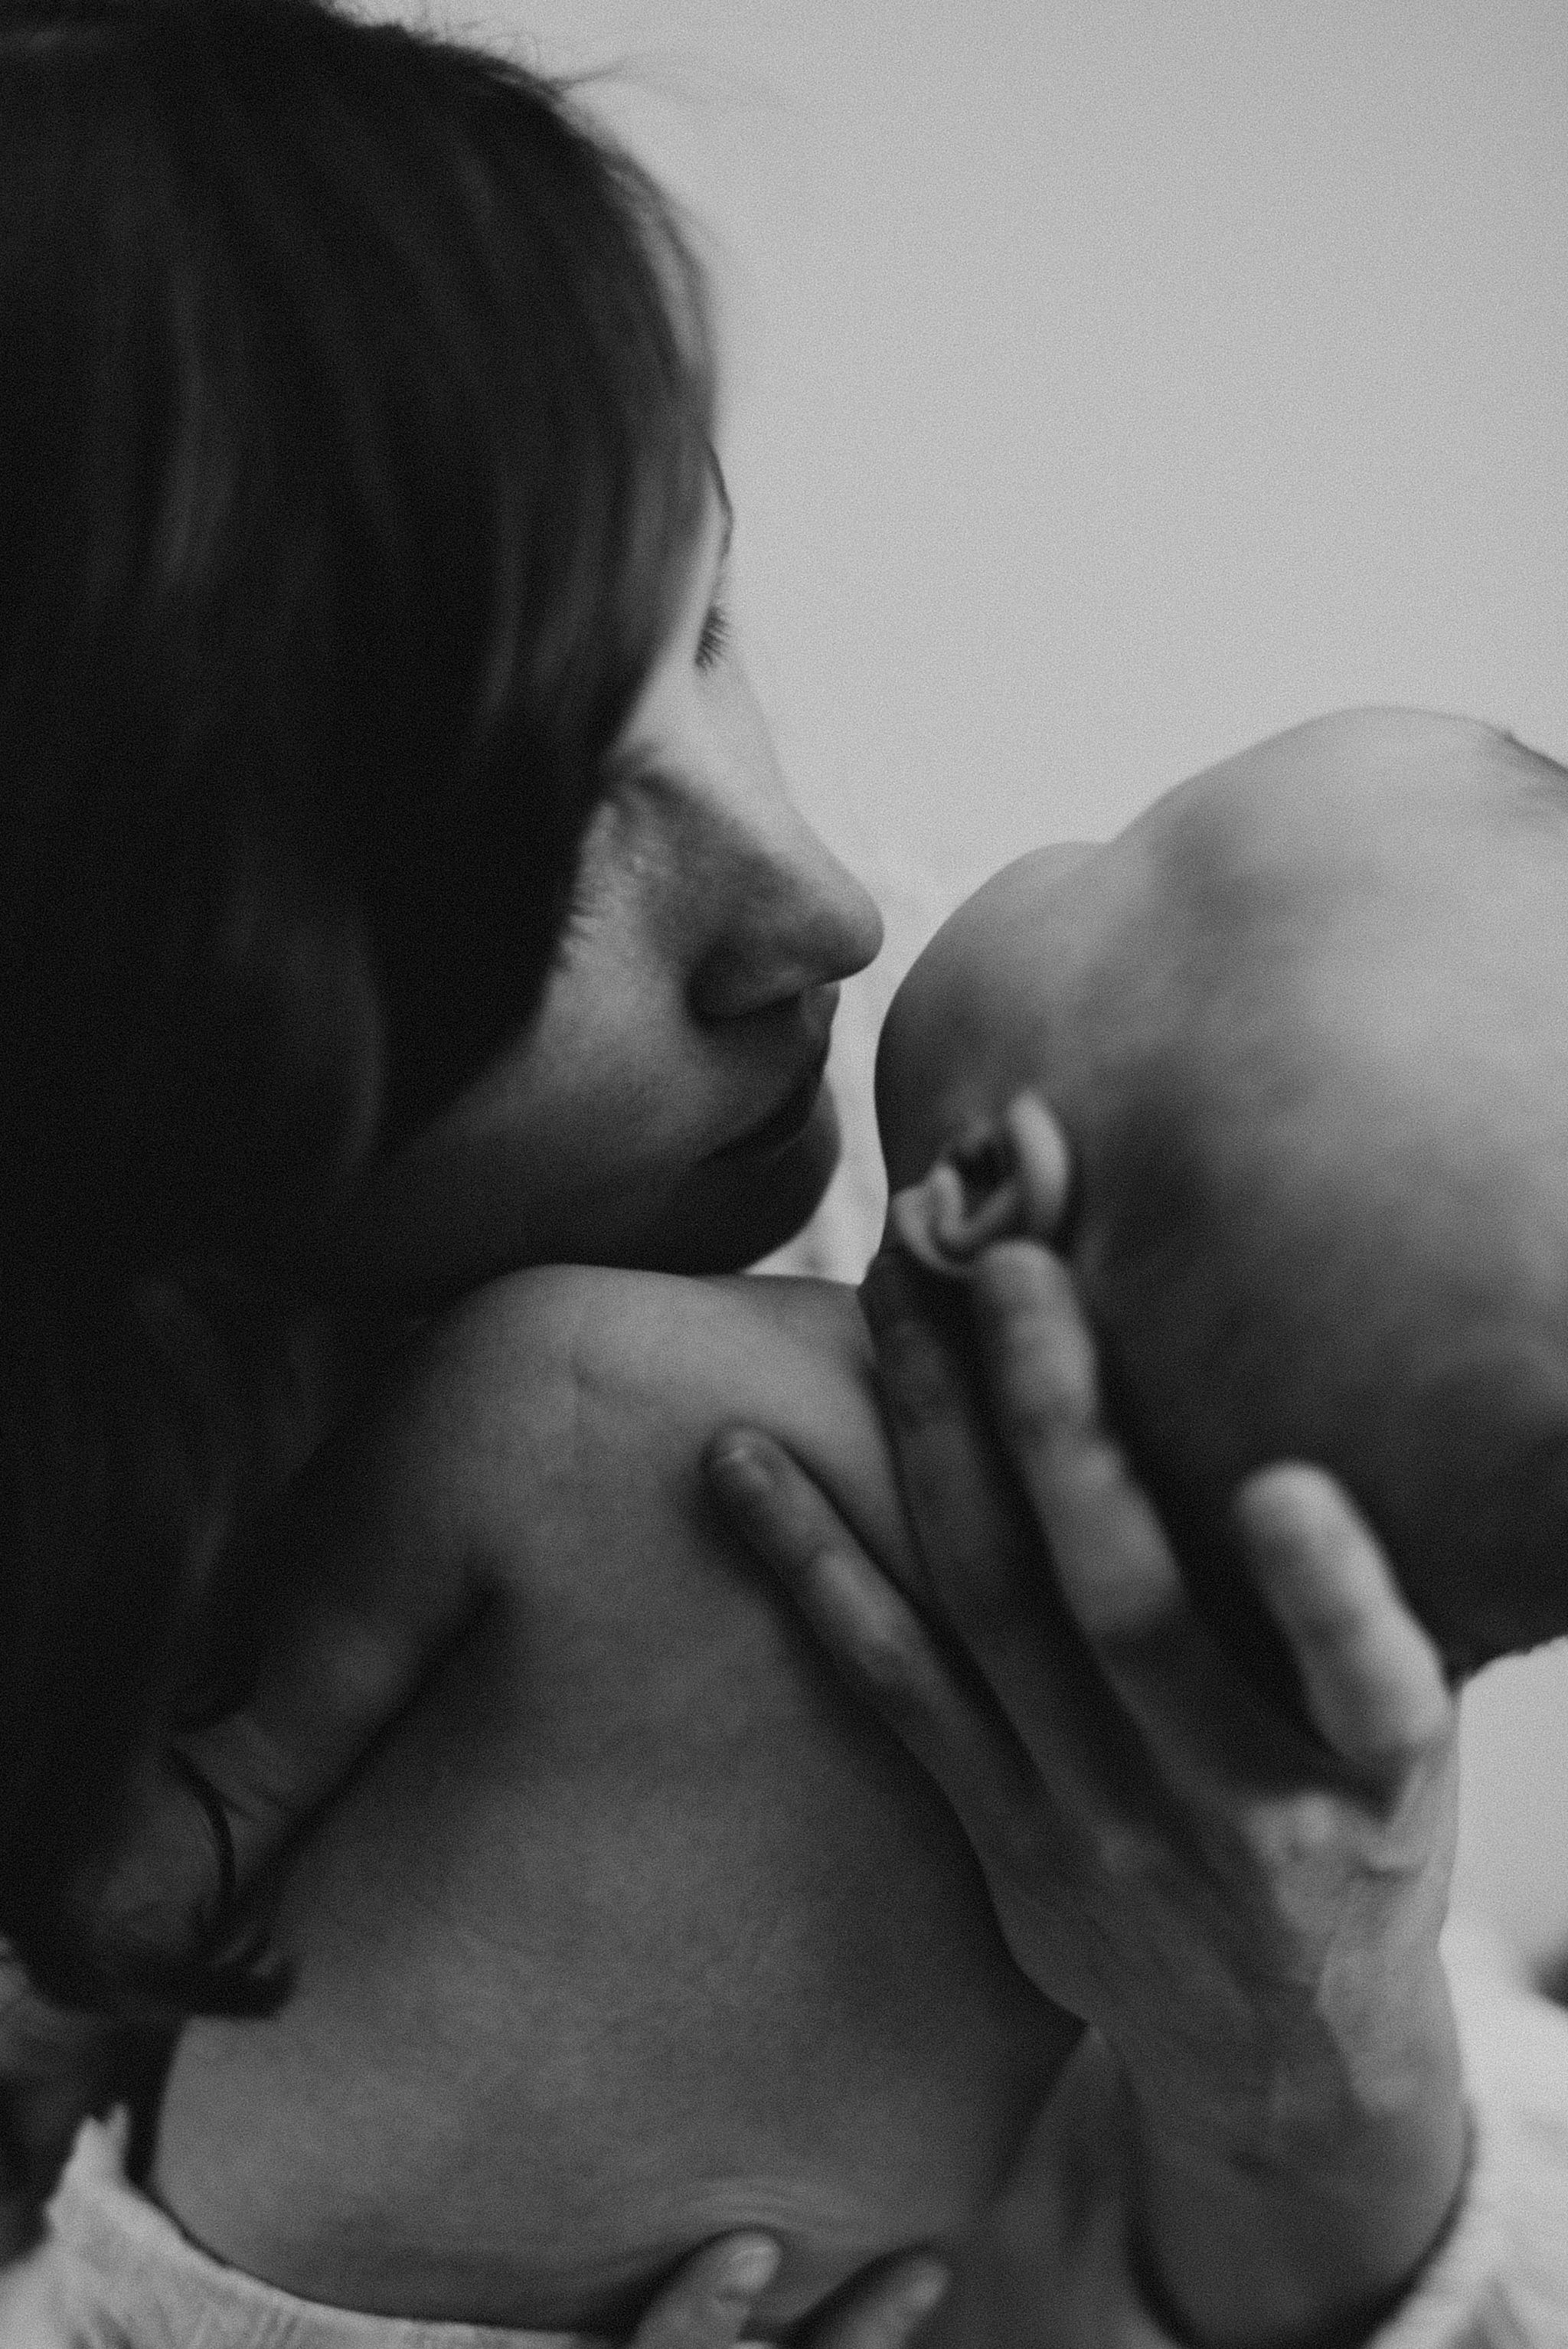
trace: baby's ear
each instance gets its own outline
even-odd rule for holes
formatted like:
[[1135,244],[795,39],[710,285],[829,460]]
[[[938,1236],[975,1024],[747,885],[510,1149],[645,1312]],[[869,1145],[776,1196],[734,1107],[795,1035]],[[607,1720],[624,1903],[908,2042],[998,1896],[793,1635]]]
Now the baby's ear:
[[1006,1237],[1030,1237],[1049,1243],[1061,1226],[1071,1181],[1067,1141],[1057,1120],[1039,1096],[1025,1092],[1015,1098],[1000,1119],[972,1125],[938,1157],[922,1182],[894,1194],[889,1207],[889,1229],[897,1241],[926,1268],[949,1277],[962,1277],[985,1245]]

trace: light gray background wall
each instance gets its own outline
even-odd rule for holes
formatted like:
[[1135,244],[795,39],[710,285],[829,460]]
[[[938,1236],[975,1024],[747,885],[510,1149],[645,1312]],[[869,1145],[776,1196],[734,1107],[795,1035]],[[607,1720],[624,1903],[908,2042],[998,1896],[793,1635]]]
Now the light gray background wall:
[[[482,0],[427,13],[552,68],[614,65],[594,102],[706,222],[730,358],[724,454],[739,513],[733,597],[749,658],[800,799],[851,860],[965,877],[1044,837],[1104,834],[1180,776],[1315,710],[1361,701],[1419,704],[1485,716],[1568,761],[1568,12],[1562,0]],[[1534,1952],[1568,1940],[1568,1653],[1488,1674],[1467,1702],[1467,1789],[1460,1888]]]

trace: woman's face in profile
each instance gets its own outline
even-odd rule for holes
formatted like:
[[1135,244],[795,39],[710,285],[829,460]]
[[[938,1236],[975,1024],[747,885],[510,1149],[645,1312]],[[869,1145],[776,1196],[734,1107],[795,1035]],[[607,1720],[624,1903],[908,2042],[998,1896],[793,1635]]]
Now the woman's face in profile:
[[433,1300],[530,1262],[583,1261],[691,1271],[733,1269],[755,1260],[799,1228],[824,1190],[839,1153],[836,1111],[820,1079],[841,979],[869,963],[882,941],[874,904],[805,823],[787,797],[766,725],[729,636],[720,600],[729,533],[728,503],[717,479],[676,620],[613,751],[608,785],[587,837],[570,914],[541,1008],[528,1026],[423,1133],[370,1173],[343,1227],[342,1257],[356,1283]]

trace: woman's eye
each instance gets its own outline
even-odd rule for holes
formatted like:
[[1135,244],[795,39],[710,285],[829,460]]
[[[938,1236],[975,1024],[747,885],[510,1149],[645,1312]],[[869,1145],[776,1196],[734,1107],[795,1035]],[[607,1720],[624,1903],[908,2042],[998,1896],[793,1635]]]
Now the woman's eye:
[[721,603],[715,601],[705,618],[696,655],[696,666],[702,670],[710,669],[717,664],[729,640],[730,625],[727,614]]

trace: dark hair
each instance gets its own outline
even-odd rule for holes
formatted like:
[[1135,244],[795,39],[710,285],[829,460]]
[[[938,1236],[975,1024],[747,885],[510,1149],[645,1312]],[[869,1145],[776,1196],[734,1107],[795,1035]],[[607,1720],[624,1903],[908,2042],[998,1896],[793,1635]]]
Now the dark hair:
[[299,1239],[367,1145],[417,1131],[530,1015],[547,977],[605,758],[665,629],[705,498],[714,399],[701,270],[656,187],[578,118],[569,94],[510,63],[396,25],[359,25],[316,0],[8,0],[0,22],[0,1078],[5,1101],[0,1292],[0,1921],[46,1988],[88,1996],[61,1903],[83,1860],[113,1835],[117,1789],[170,1702],[195,1554],[246,1500],[234,1462],[254,1449],[280,1392],[282,1295]]

